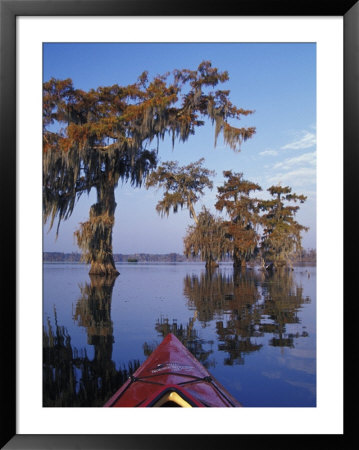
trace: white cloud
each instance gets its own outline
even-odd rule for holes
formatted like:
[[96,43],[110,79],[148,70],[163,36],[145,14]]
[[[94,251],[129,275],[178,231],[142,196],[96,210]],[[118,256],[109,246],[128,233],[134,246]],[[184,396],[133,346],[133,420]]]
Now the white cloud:
[[316,152],[312,152],[310,153],[305,153],[299,156],[291,158],[289,158],[281,162],[279,162],[272,167],[272,169],[290,170],[291,168],[299,165],[300,166],[307,165],[305,166],[310,166],[312,167],[316,165]]
[[297,150],[304,149],[314,147],[316,144],[316,134],[312,132],[305,131],[301,133],[301,134],[296,140],[281,147],[282,150],[293,149]]
[[316,177],[316,167],[302,167],[292,171],[279,173],[271,176],[267,179],[270,184],[289,184],[295,186],[305,186],[315,183]]
[[278,155],[278,151],[274,150],[271,150],[269,149],[259,153],[260,156],[274,156]]

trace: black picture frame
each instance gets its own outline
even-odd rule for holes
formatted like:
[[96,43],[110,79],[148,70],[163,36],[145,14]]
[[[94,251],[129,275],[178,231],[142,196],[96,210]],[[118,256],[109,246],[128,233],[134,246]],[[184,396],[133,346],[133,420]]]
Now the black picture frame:
[[[344,0],[333,2],[306,0],[295,2],[280,0],[246,0],[211,2],[182,0],[176,3],[164,0],[0,0],[0,139],[0,180],[3,217],[1,221],[1,252],[3,256],[2,275],[3,293],[2,297],[1,358],[2,375],[1,396],[2,419],[1,424],[1,448],[14,449],[163,449],[195,448],[206,441],[206,446],[212,448],[234,445],[252,444],[259,440],[263,443],[278,438],[278,435],[185,435],[180,432],[175,435],[17,435],[16,430],[16,294],[17,290],[16,259],[16,231],[17,227],[16,194],[16,17],[21,16],[256,16],[342,16],[344,21],[344,218],[344,258],[348,259],[357,243],[355,197],[355,177],[359,168],[358,160],[359,108],[359,5],[357,0]],[[355,297],[349,298],[353,285],[355,265],[348,266],[344,274],[344,294],[348,294],[345,304],[345,343],[349,344],[354,341],[354,312]],[[346,383],[350,383],[349,374],[358,375],[354,359],[347,344],[344,351]],[[353,431],[355,415],[345,415],[343,435],[329,435],[333,439],[342,439]],[[311,444],[320,436],[290,435],[285,438],[295,438],[298,443],[303,443],[309,439]],[[345,411],[349,411],[352,398],[349,387],[344,392]]]

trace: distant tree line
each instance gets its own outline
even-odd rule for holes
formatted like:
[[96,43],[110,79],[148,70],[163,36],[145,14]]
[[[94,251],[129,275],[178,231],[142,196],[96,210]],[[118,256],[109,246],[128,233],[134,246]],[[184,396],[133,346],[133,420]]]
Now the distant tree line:
[[[182,254],[175,253],[163,254],[138,253],[130,254],[116,254],[116,252],[113,256],[115,262],[132,262],[136,261],[141,262],[184,262],[194,260],[200,260],[200,258],[196,258],[188,259]],[[81,258],[82,255],[79,253],[72,253],[50,252],[43,252],[43,258],[44,262],[74,262],[78,263],[83,262]]]
[[[163,254],[138,253],[134,254],[114,254],[114,262],[127,262],[132,259],[135,259],[139,262],[197,262],[202,261],[200,257],[187,258],[185,255],[177,253]],[[57,252],[43,252],[43,261],[48,263],[49,262],[83,263],[81,259],[81,254],[75,252],[71,253]],[[316,263],[316,249],[302,249],[299,255],[295,258],[294,262],[307,262]],[[228,256],[221,261],[226,262],[232,262],[232,258]],[[258,259],[253,261],[253,264],[259,264],[259,257]]]

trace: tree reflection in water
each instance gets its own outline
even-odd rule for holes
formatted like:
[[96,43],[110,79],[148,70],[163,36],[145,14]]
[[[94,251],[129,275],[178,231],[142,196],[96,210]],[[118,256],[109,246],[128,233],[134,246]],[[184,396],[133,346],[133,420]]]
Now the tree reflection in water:
[[75,309],[74,318],[77,322],[79,326],[86,328],[88,340],[88,344],[94,346],[95,354],[94,361],[101,361],[106,364],[112,364],[112,349],[114,340],[113,333],[113,324],[111,318],[111,307],[113,287],[115,283],[116,277],[103,277],[90,275],[91,283],[80,287],[81,293],[81,297],[78,301]]
[[118,370],[112,360],[112,349],[114,341],[111,314],[111,302],[115,278],[91,276],[91,283],[80,287],[82,294],[76,305],[74,319],[87,330],[88,344],[94,346],[94,358],[90,360],[85,349],[79,350],[71,346],[71,338],[66,328],[57,324],[56,309],[54,313],[55,325],[53,328],[49,319],[43,331],[43,406],[101,406],[126,380],[139,366],[139,361],[130,361],[127,366]]
[[262,316],[268,318],[266,322],[262,321],[260,324],[260,329],[262,333],[270,333],[274,335],[270,340],[270,345],[274,346],[294,348],[294,342],[295,338],[304,337],[308,336],[307,332],[297,333],[286,333],[287,324],[299,324],[300,320],[298,314],[303,305],[310,303],[309,297],[303,297],[303,288],[293,282],[293,276],[291,271],[282,270],[267,275],[262,286],[264,301],[262,307]]
[[188,301],[189,308],[197,311],[199,320],[205,328],[211,321],[215,320],[219,344],[218,349],[228,354],[223,363],[227,365],[244,364],[244,356],[261,349],[263,345],[261,339],[269,336],[269,346],[294,347],[295,338],[308,336],[306,332],[298,333],[288,333],[286,329],[288,324],[299,324],[298,312],[303,304],[310,302],[309,298],[303,298],[303,289],[294,283],[292,273],[288,271],[276,272],[269,274],[260,271],[248,270],[235,270],[228,275],[220,271],[212,272],[203,272],[200,276],[194,275],[184,277],[184,294]]
[[[213,341],[200,339],[198,333],[194,327],[194,325],[197,319],[197,312],[195,311],[194,315],[186,325],[178,324],[176,319],[172,320],[172,325],[167,318],[161,318],[157,320],[155,328],[161,337],[161,341],[167,334],[171,333],[175,335],[182,343],[196,358],[199,361],[207,368],[214,366],[214,361],[209,359],[213,351]],[[143,345],[145,355],[149,356],[159,343],[157,342],[152,345],[147,343]],[[204,347],[209,345],[210,348],[206,350]]]

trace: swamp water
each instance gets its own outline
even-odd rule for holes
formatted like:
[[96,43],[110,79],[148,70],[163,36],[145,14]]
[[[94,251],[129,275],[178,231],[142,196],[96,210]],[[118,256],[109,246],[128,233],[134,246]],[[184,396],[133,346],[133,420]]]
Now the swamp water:
[[257,269],[234,272],[231,264],[222,263],[213,273],[207,273],[202,263],[149,264],[131,263],[116,264],[120,274],[114,281],[88,276],[89,266],[78,264],[44,263],[43,284],[43,406],[101,406],[151,353],[169,331],[175,334],[180,340],[226,389],[246,407],[316,407],[316,266],[297,265],[292,272],[265,274]]

